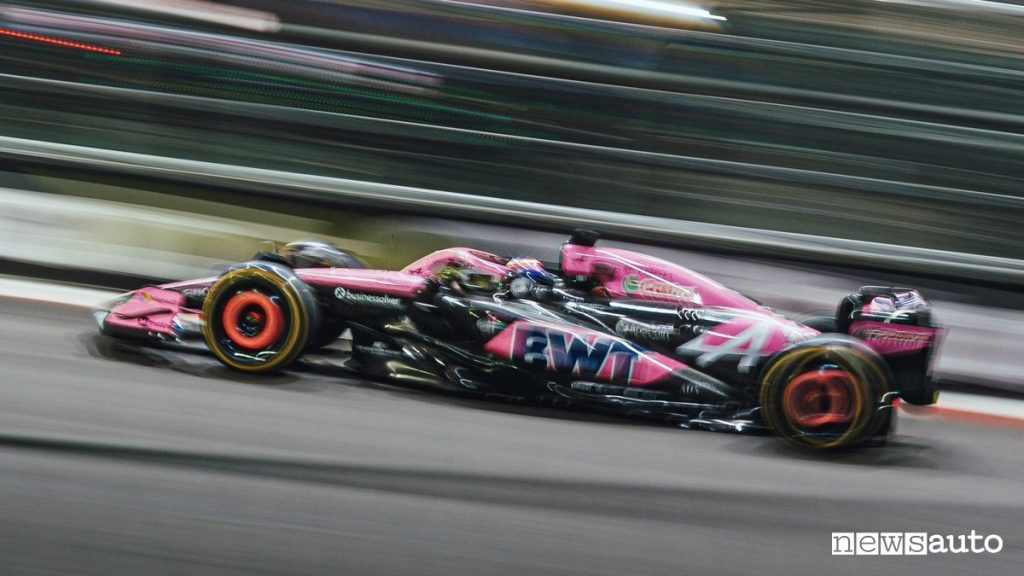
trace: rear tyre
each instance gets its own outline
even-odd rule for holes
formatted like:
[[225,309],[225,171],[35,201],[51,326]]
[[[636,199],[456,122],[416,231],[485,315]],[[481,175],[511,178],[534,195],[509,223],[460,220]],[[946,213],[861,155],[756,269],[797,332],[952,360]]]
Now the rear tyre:
[[205,319],[203,334],[207,345],[221,362],[236,370],[252,373],[272,372],[286,367],[301,355],[316,324],[317,318],[316,302],[311,289],[303,283],[285,266],[268,262],[251,262],[232,269],[220,278],[211,288],[204,303],[203,312]]
[[331,242],[323,241],[301,241],[290,243],[282,247],[277,253],[291,268],[337,268],[364,269],[368,267],[356,257],[340,249]]
[[789,443],[805,448],[834,449],[853,446],[876,434],[885,423],[891,409],[882,408],[888,400],[888,376],[884,366],[872,351],[846,339],[830,337],[824,339],[805,342],[781,354],[763,370],[759,398],[761,413],[766,425]]
[[816,330],[823,334],[836,332],[836,317],[830,312],[825,312],[814,312],[802,315],[795,319],[798,323]]

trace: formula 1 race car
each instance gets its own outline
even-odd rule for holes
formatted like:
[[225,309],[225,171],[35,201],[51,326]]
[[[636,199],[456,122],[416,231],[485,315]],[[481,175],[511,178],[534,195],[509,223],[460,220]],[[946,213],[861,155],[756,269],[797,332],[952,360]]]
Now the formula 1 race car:
[[662,419],[685,427],[728,430],[768,430],[797,445],[821,449],[851,446],[888,435],[895,398],[916,404],[933,404],[937,392],[929,370],[939,334],[926,300],[914,289],[869,286],[840,300],[835,318],[813,327],[791,321],[704,276],[670,262],[626,250],[596,246],[598,234],[578,229],[561,249],[559,263],[547,265],[533,259],[503,257],[464,247],[436,251],[397,271],[368,270],[355,258],[326,243],[298,242],[232,267],[221,276],[142,288],[125,294],[94,315],[103,334],[178,342],[201,338],[220,362],[241,372],[260,373],[285,369],[305,352],[327,345],[350,329],[352,352],[345,365],[365,376],[479,396],[605,408],[632,415]]

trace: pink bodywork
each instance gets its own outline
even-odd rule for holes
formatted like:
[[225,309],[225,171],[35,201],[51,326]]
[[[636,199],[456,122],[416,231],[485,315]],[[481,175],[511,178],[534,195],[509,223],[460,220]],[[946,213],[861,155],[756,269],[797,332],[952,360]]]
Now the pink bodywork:
[[[177,336],[175,320],[190,314],[189,322],[194,324],[200,317],[200,310],[185,309],[185,294],[188,290],[207,291],[218,278],[213,278],[171,283],[155,287],[148,287],[126,294],[127,300],[112,307],[104,320],[109,327],[145,334],[173,337]],[[398,272],[358,269],[337,269],[298,269],[294,272],[303,281],[312,286],[335,288],[339,287],[362,292],[408,298],[415,297],[425,286],[427,278]]]
[[112,328],[169,336],[175,336],[174,321],[181,311],[185,301],[184,295],[177,291],[155,287],[146,287],[136,291],[124,302],[114,307],[105,319],[106,324]]
[[311,286],[332,287],[342,287],[347,289],[376,294],[383,294],[400,297],[409,298],[416,296],[424,288],[427,278],[399,272],[361,269],[345,269],[341,268],[323,269],[299,269],[295,270],[296,275],[303,281]]
[[938,334],[937,328],[912,326],[873,321],[856,321],[850,327],[850,334],[862,340],[870,347],[883,356],[888,356],[918,352],[927,349],[932,345]]
[[[518,320],[511,324],[487,343],[485,349],[498,357],[520,361],[553,371],[568,372],[576,376],[608,382],[620,381],[633,386],[643,386],[660,382],[671,376],[674,371],[687,369],[686,365],[662,354],[642,349],[624,339],[597,331],[573,326],[523,320]],[[575,354],[565,352],[575,345]]]
[[356,269],[300,269],[295,271],[299,278],[310,285],[345,288],[364,292],[409,298],[414,297],[425,287],[427,279],[436,274],[449,265],[454,265],[473,273],[492,275],[497,281],[504,278],[509,272],[505,259],[495,255],[477,250],[457,247],[436,251],[406,266],[400,271],[391,271]]
[[489,274],[499,280],[505,277],[511,271],[506,264],[508,259],[489,253],[465,247],[456,247],[436,251],[421,258],[403,268],[400,272],[423,277],[429,277],[439,272],[445,267],[453,264],[477,273]]
[[819,332],[785,318],[711,279],[673,263],[639,253],[619,249],[565,244],[562,248],[562,272],[568,276],[581,276],[600,279],[609,299],[670,303],[691,310],[714,310],[734,314],[734,317],[686,344],[687,348],[707,352],[709,358],[719,353],[740,353],[753,357],[773,354],[794,343],[816,336]]
[[[664,260],[629,251],[567,244],[562,249],[563,274],[601,278],[606,295],[613,299],[674,304],[692,311],[721,310],[736,316],[690,342],[686,346],[713,356],[721,352],[761,355],[772,354],[791,344],[816,335],[817,331],[786,319],[706,277]],[[489,274],[498,280],[510,272],[503,257],[469,248],[450,248],[431,253],[398,271],[334,268],[296,269],[295,273],[305,283],[318,288],[338,288],[411,299],[424,289],[428,278],[452,264],[474,273]],[[139,289],[125,302],[114,307],[106,319],[110,326],[146,333],[173,336],[177,314],[195,315],[201,311],[183,309],[185,299],[181,292],[208,290],[217,278],[211,277]],[[654,381],[682,365],[672,359],[646,351],[641,359],[633,363],[630,384]],[[598,332],[588,333],[563,328],[569,339],[593,338]],[[504,336],[500,335],[489,346],[498,346]],[[617,360],[612,360],[607,370],[614,370]]]
[[719,307],[743,310],[759,310],[761,306],[736,292],[702,275],[672,263],[639,253],[619,249],[565,244],[562,248],[561,270],[568,276],[582,276],[601,279],[609,298],[675,303],[687,307]]
[[[431,253],[399,271],[337,268],[311,268],[294,270],[295,274],[310,286],[347,289],[361,292],[407,298],[413,298],[423,290],[429,277],[449,265],[456,265],[471,272],[489,274],[500,279],[509,272],[504,259],[492,254],[468,248],[450,248]],[[193,322],[200,311],[185,308],[185,293],[190,290],[201,292],[209,289],[216,282],[217,276],[202,279],[175,282],[153,287],[146,287],[124,295],[125,301],[111,308],[104,321],[110,327],[146,334],[173,337],[176,333],[175,319],[184,314],[192,316],[188,321]]]
[[696,338],[682,345],[679,349],[701,354],[695,358],[697,366],[703,367],[714,362],[723,355],[734,354],[742,356],[739,366],[741,372],[745,372],[754,366],[756,360],[764,356],[775,354],[791,345],[818,335],[818,331],[787,319],[764,309],[742,312],[731,319],[708,330]]
[[772,354],[792,344],[819,335],[818,331],[774,314],[768,315],[757,314],[738,316],[705,332],[699,339],[702,345],[710,349],[717,349],[730,345],[735,352],[748,353],[757,347],[761,354]]

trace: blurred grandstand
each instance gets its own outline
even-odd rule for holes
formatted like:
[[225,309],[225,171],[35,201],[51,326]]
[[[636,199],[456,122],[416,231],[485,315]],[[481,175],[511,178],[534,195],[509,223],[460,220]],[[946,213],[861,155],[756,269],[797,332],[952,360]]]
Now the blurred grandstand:
[[[546,203],[1014,258],[1024,253],[1021,228],[1024,109],[1019,10],[995,2],[727,1],[701,6],[682,2],[369,0],[365,1],[130,2],[117,0],[19,1],[0,8],[0,136]],[[13,140],[5,147],[11,174],[44,174],[96,182],[97,177],[27,162]],[[175,193],[217,200],[216,191],[184,189]]]

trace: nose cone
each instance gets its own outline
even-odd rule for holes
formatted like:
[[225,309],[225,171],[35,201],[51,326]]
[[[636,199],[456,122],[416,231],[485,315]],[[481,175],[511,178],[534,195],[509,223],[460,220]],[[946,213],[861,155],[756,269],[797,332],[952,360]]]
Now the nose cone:
[[106,319],[109,314],[108,310],[95,310],[91,313],[98,327],[101,332],[106,332]]

